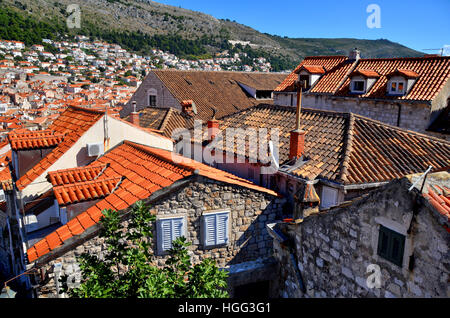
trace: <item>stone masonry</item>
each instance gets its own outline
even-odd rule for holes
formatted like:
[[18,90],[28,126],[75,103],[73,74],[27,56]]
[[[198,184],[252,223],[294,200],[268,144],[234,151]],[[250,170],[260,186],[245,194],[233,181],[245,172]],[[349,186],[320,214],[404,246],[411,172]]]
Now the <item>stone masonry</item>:
[[[443,225],[447,221],[445,217],[435,211],[415,189],[409,194],[407,179],[394,181],[383,187],[370,193],[364,197],[356,200],[349,206],[335,208],[309,217],[297,225],[279,223],[275,227],[286,241],[274,239],[274,254],[279,263],[278,286],[278,297],[450,297],[449,275],[450,267],[449,246],[450,236]],[[406,236],[402,267],[394,264],[378,255],[377,250],[380,224]],[[375,272],[371,264],[379,269],[381,285],[370,288],[370,282],[375,282]]]

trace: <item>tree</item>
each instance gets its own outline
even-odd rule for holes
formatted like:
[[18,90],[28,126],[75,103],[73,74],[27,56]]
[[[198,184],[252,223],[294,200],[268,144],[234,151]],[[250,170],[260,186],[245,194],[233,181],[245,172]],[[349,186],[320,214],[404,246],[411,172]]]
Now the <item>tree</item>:
[[88,253],[82,254],[78,260],[82,273],[82,281],[79,287],[70,289],[67,282],[68,277],[64,276],[60,280],[63,286],[62,292],[68,293],[70,297],[83,298],[224,298],[229,296],[226,291],[227,283],[227,273],[220,270],[212,259],[204,259],[200,264],[192,265],[187,249],[189,245],[184,237],[179,238],[172,243],[172,248],[163,268],[159,268],[150,264],[154,258],[151,240],[152,236],[152,226],[156,218],[142,202],[137,202],[133,208],[126,229],[118,212],[110,210],[104,210],[100,222],[101,228],[99,236],[104,239],[108,249],[102,258]]

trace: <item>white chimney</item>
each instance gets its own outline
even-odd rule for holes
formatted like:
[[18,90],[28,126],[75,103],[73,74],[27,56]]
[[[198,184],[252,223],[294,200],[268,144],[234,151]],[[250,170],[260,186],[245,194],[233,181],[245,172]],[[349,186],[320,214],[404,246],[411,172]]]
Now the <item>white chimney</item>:
[[356,61],[360,59],[360,51],[356,48],[352,50],[351,50],[349,54],[349,59],[352,60],[356,60]]

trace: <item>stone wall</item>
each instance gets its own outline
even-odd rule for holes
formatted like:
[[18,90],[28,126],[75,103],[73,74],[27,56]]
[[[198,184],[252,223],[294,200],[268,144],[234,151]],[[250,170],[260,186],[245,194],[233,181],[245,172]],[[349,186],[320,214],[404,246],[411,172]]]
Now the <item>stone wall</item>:
[[[442,135],[433,133],[426,131],[431,122],[431,105],[424,103],[414,103],[396,100],[397,101],[379,101],[367,99],[359,99],[351,97],[338,97],[316,94],[304,94],[302,100],[302,107],[316,109],[340,112],[350,112],[364,116],[387,124],[414,131],[438,137],[442,137]],[[274,104],[285,105],[291,106],[290,94],[284,93],[276,93],[274,99]],[[296,99],[294,98],[294,104]]]
[[[270,258],[273,253],[272,240],[265,229],[265,224],[280,219],[284,200],[267,194],[232,185],[217,182],[199,177],[199,178],[151,203],[151,212],[160,217],[173,215],[175,216],[187,216],[187,240],[192,244],[189,248],[189,253],[193,262],[197,263],[206,258],[213,258],[221,268],[230,267],[239,268],[238,264]],[[48,276],[46,281],[42,281],[37,293],[41,297],[56,297],[55,271],[61,266],[60,275],[68,274],[78,278],[80,273],[76,258],[85,252],[101,256],[106,247],[102,239],[95,236],[69,251],[61,255],[57,255],[43,267]],[[225,246],[207,249],[202,246],[200,236],[201,230],[200,226],[202,213],[219,209],[229,209],[231,221],[229,243]],[[155,256],[154,264],[161,267],[168,256]],[[233,285],[239,285],[240,280],[229,278]],[[154,250],[156,255],[156,233],[154,233]],[[255,279],[262,275],[255,274]],[[124,220],[126,226],[128,221]],[[243,266],[244,269],[249,266]]]
[[[442,216],[430,208],[425,199],[414,192],[408,194],[405,180],[393,182],[356,201],[350,206],[337,208],[308,217],[300,225],[277,224],[276,229],[290,239],[292,248],[282,240],[274,240],[274,256],[279,262],[279,297],[450,297],[450,289],[448,284],[450,267],[449,242],[449,233],[444,229]],[[402,267],[398,266],[376,254],[380,224],[406,236],[405,248]],[[379,265],[381,282],[380,288],[369,288],[366,280],[373,282],[373,271],[366,272],[371,264]],[[301,275],[296,274],[295,262]],[[291,251],[296,261],[292,262]],[[417,214],[413,220],[413,210]]]

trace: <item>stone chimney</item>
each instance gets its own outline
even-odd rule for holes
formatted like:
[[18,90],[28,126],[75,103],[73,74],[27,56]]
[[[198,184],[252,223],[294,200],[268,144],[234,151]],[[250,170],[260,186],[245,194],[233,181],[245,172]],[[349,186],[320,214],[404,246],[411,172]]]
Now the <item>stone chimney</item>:
[[133,107],[133,111],[130,115],[130,122],[135,125],[138,126],[140,126],[139,119],[139,114],[140,113],[136,112],[136,101],[133,101],[132,103]]
[[349,60],[353,60],[358,61],[360,58],[360,51],[356,48],[352,50],[351,50],[349,54]]
[[301,130],[300,127],[301,109],[302,89],[305,83],[297,82],[297,101],[296,122],[296,126],[294,130],[290,132],[290,145],[289,160],[296,160],[303,156],[304,148],[305,131]]

